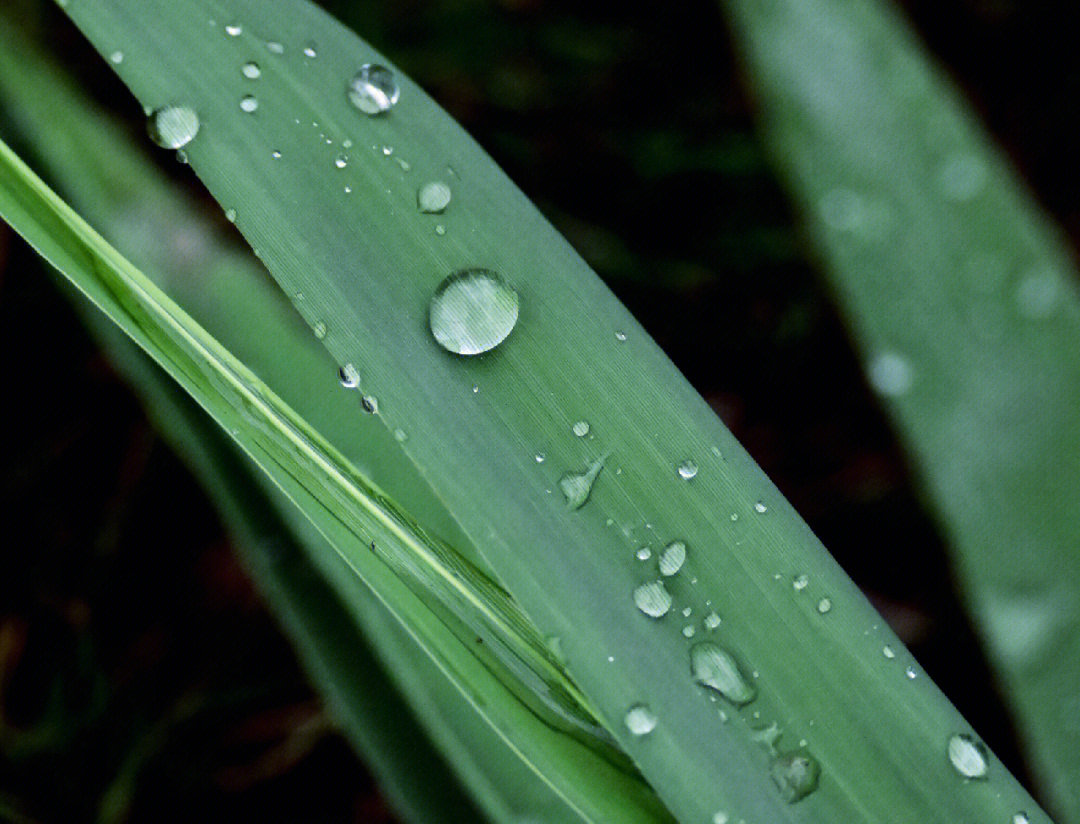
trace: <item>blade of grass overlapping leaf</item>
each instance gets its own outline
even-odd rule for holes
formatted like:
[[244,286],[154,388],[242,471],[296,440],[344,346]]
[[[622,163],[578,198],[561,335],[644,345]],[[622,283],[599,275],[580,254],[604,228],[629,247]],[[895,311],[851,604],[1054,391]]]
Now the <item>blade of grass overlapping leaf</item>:
[[1080,691],[1080,470],[1080,303],[1070,251],[952,87],[888,3],[728,2],[763,106],[765,130],[779,167],[805,210],[831,283],[866,359],[869,382],[882,396],[932,494],[931,501],[949,537],[967,600],[1017,716],[1037,777],[1064,821],[1080,822]]
[[[408,79],[397,75],[401,101],[386,115],[370,118],[348,103],[345,85],[361,64],[387,61],[306,2],[82,1],[68,12],[102,53],[124,52],[116,70],[148,110],[178,104],[197,111],[203,128],[185,150],[189,160],[339,363],[355,363],[385,425],[406,434],[403,447],[499,578],[540,628],[561,641],[568,667],[600,717],[680,819],[943,821],[1004,818],[1026,807],[1032,820],[1044,820],[1026,794],[992,758],[984,781],[965,781],[947,756],[980,751],[964,721],[902,651],[883,659],[881,646],[902,647],[714,415],[614,298],[482,151]],[[442,351],[427,328],[428,302],[446,276],[471,266],[496,271],[520,297],[520,320],[505,344],[480,358],[459,358]],[[690,548],[682,572],[634,597],[635,589],[658,576],[654,563],[635,559],[643,543],[655,553],[676,539]],[[453,198],[444,216],[417,211],[417,188],[434,180],[448,183]],[[691,650],[732,704],[721,713],[690,673]]]
[[0,142],[0,214],[161,364],[230,434],[321,531],[353,571],[360,575],[471,702],[526,762],[587,820],[655,821],[666,817],[649,789],[623,763],[621,754],[590,723],[586,708],[572,700],[577,690],[548,658],[511,602],[475,568],[444,544],[425,533],[250,372],[56,198],[4,145]]

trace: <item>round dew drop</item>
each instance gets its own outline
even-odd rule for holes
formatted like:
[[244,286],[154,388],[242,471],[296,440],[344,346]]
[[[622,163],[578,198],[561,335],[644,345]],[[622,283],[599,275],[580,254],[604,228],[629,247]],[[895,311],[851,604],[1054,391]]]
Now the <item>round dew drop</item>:
[[309,58],[313,58],[317,57],[317,51],[314,43],[309,43],[303,50],[304,55]]
[[635,554],[637,559],[641,561],[646,561],[652,556],[652,552],[650,548],[646,546],[643,546],[638,549]]
[[969,779],[985,779],[988,767],[988,749],[969,735],[959,734],[950,737],[947,747],[947,755],[955,770],[962,776]]
[[572,428],[573,433],[578,437],[584,437],[590,432],[590,426],[588,422],[582,420],[575,423]]
[[492,271],[480,268],[460,270],[444,279],[433,295],[429,310],[430,329],[437,342],[449,352],[460,355],[478,355],[489,351],[504,341],[515,327],[519,314],[519,298],[517,292]]
[[153,111],[148,120],[147,126],[149,135],[156,145],[169,149],[178,149],[188,144],[197,135],[200,125],[199,117],[193,108],[182,106],[166,106]]
[[756,688],[743,675],[735,659],[731,654],[714,643],[705,641],[697,644],[691,650],[691,674],[698,683],[715,691],[735,705],[742,705],[752,702],[756,696]]
[[244,77],[251,80],[258,79],[261,74],[261,70],[257,63],[250,61],[243,64],[241,68],[241,72]]
[[780,791],[783,798],[789,803],[795,803],[808,795],[816,789],[820,774],[820,766],[815,758],[805,751],[797,751],[777,755],[770,767],[770,775]]
[[821,614],[826,614],[830,612],[832,608],[832,600],[826,597],[821,599],[820,599],[817,605],[817,611]]
[[423,184],[417,191],[417,204],[420,211],[429,214],[438,214],[444,212],[451,200],[451,191],[448,185],[440,181],[434,181]]
[[692,460],[687,460],[680,464],[677,471],[680,477],[685,480],[691,480],[697,475],[698,469],[697,465]]
[[243,112],[248,113],[254,113],[258,108],[258,99],[253,95],[245,95],[240,102],[240,107]]
[[714,611],[705,616],[704,620],[704,624],[707,629],[715,629],[721,624],[721,617]]
[[648,734],[656,727],[657,721],[656,715],[644,704],[635,704],[628,709],[625,718],[625,723],[629,731],[635,735],[640,736]]
[[678,573],[684,564],[686,557],[686,544],[681,541],[674,541],[665,548],[661,553],[659,557],[659,569],[662,575],[666,577],[672,576]]
[[381,65],[368,63],[363,65],[347,85],[347,95],[350,102],[363,113],[373,117],[389,110],[398,102],[400,91],[392,71]]
[[657,580],[643,584],[634,590],[633,599],[638,609],[646,615],[655,618],[661,618],[670,610],[672,603],[672,598],[666,589],[662,581]]
[[1012,824],[1030,824],[1029,818],[1026,813],[1022,812],[1018,812],[1013,816],[1012,820]]

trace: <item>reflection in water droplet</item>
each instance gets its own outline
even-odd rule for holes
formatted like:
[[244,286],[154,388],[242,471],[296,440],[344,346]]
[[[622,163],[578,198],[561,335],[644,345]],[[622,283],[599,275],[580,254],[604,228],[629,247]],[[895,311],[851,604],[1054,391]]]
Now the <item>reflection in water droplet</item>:
[[604,457],[601,457],[591,464],[584,473],[568,473],[559,480],[559,486],[569,507],[574,510],[581,508],[587,501],[597,477],[603,467]]
[[420,211],[424,213],[433,214],[442,213],[447,207],[451,200],[451,191],[448,185],[440,181],[431,181],[421,186],[417,193],[417,204]]
[[659,618],[665,615],[670,609],[673,599],[666,589],[662,581],[657,580],[640,585],[634,590],[633,599],[639,610],[650,617]]
[[361,404],[364,411],[370,414],[378,414],[378,401],[374,396],[364,395],[361,400]]
[[697,475],[698,469],[697,464],[690,460],[687,460],[680,464],[677,471],[680,477],[685,480],[689,480],[693,478]]
[[882,653],[885,658],[890,659],[895,659],[895,653],[891,647],[892,646],[885,645],[882,649]]
[[907,358],[895,352],[887,351],[878,354],[872,359],[867,368],[867,376],[871,386],[876,392],[885,397],[899,397],[906,393],[910,388],[913,382],[913,370]]
[[625,723],[630,732],[636,735],[640,736],[648,734],[656,727],[657,722],[657,718],[653,712],[644,704],[637,704],[630,707],[625,716]]
[[258,107],[258,99],[253,95],[245,95],[240,102],[240,106],[241,110],[247,113],[252,113],[256,111]]
[[672,576],[678,573],[684,564],[686,557],[686,544],[681,541],[674,541],[667,546],[661,553],[659,557],[659,569],[662,575],[666,577]]
[[541,463],[545,462],[546,458],[545,453],[536,453],[535,460],[537,463]]
[[910,666],[905,669],[905,674],[909,680],[913,680],[917,678],[917,673],[914,667]]
[[343,387],[350,389],[358,388],[360,381],[360,376],[356,367],[352,363],[348,363],[339,368],[339,379]]
[[241,68],[241,71],[244,77],[250,79],[255,79],[259,78],[261,74],[261,70],[257,63],[250,61],[243,64]]
[[197,135],[200,125],[199,117],[193,108],[182,106],[166,106],[153,111],[148,120],[148,132],[152,140],[159,146],[170,149],[178,149],[188,144]]
[[756,696],[756,688],[743,675],[734,658],[731,654],[714,643],[705,641],[695,645],[691,650],[691,672],[697,682],[714,690],[731,702],[737,705],[749,704]]
[[817,611],[821,614],[826,614],[830,612],[832,608],[832,600],[826,597],[821,599],[820,599],[817,605]]
[[123,62],[124,56],[123,51],[117,50],[111,53],[109,57],[110,61],[115,65],[119,65]]
[[334,165],[340,169],[344,169],[345,167],[349,165],[349,159],[347,155],[340,154],[334,158]]
[[479,268],[458,271],[444,279],[432,297],[429,314],[430,328],[437,342],[448,351],[460,355],[476,355],[489,351],[501,343],[513,330],[519,316],[519,300],[517,292],[492,271]]
[[984,779],[987,773],[988,765],[988,751],[985,745],[968,735],[960,734],[950,737],[947,747],[948,758],[958,773],[966,778],[973,779]]
[[649,559],[652,555],[651,549],[647,546],[642,546],[636,551],[636,555],[637,559],[641,561],[645,561]]
[[314,43],[310,43],[304,47],[303,52],[304,55],[309,58],[315,58],[317,55],[317,51]]
[[362,112],[368,115],[376,115],[386,112],[398,102],[400,91],[392,71],[380,65],[374,64],[364,64],[348,84],[347,93],[349,101]]
[[230,24],[225,26],[224,30],[229,36],[234,37],[241,35],[243,30],[241,25],[237,24]]
[[795,803],[808,795],[817,788],[820,772],[820,765],[807,751],[798,751],[778,755],[773,761],[770,767],[770,774],[784,799],[789,803]]
[[281,150],[272,150],[271,155],[272,159],[281,159],[282,155]]

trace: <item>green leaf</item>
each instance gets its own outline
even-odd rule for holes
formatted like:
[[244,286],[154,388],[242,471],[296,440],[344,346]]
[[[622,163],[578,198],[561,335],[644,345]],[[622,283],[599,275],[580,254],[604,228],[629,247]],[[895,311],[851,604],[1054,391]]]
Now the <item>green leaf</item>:
[[1080,822],[1080,687],[1080,509],[1074,504],[1080,497],[1080,303],[1070,251],[978,122],[890,4],[878,2],[731,3],[731,10],[763,108],[765,131],[780,169],[806,213],[832,286],[865,357],[868,379],[881,396],[918,467],[953,550],[964,593],[1010,701],[1038,780],[1063,821]]

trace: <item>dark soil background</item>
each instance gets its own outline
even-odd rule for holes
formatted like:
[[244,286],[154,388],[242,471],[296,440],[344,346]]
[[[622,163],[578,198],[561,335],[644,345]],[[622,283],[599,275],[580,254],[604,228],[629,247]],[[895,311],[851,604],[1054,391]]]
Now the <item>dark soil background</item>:
[[[899,448],[873,398],[809,258],[798,222],[755,137],[751,106],[718,5],[704,1],[616,6],[555,0],[406,0],[392,3],[327,1],[324,5],[404,68],[465,126],[595,267],[727,423],[1009,768],[1024,780],[1027,771],[987,666],[956,597],[944,548]],[[0,337],[9,389],[2,469],[5,549],[0,556],[0,821],[38,822],[111,821],[393,822],[394,818],[301,674],[288,645],[231,552],[228,538],[200,489],[147,423],[135,399],[94,347],[32,253],[5,228],[0,228]],[[1076,152],[1080,53],[1062,33],[1080,31],[1080,12],[1061,4],[995,0],[913,0],[903,3],[932,50],[960,83],[1043,203],[1075,240],[1080,232],[1080,154]],[[130,114],[127,94],[61,14],[43,5],[58,57],[86,79],[90,92]]]

